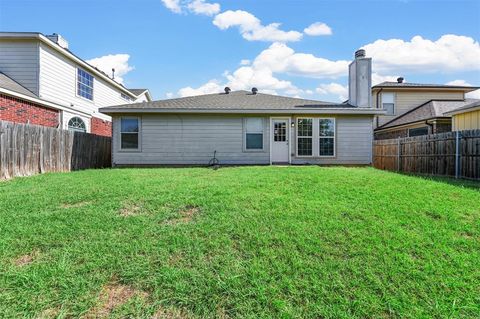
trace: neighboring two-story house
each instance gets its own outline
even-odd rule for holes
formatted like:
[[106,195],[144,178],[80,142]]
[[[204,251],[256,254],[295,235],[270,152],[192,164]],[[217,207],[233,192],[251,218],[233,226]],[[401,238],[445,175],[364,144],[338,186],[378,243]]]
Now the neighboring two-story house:
[[375,120],[375,139],[383,139],[414,136],[438,133],[449,131],[452,129],[452,123],[451,116],[447,113],[462,107],[475,101],[474,99],[466,99],[464,94],[478,89],[478,87],[464,86],[429,84],[406,83],[402,78],[398,78],[396,82],[384,82],[372,87],[372,103],[375,108],[382,108],[386,110],[386,115],[377,116]]
[[0,32],[0,120],[36,124],[109,136],[111,135],[111,118],[99,112],[98,108],[114,105],[152,101],[149,91],[145,89],[128,89],[98,69],[89,64],[71,52],[68,48],[68,43],[60,36],[56,34],[46,36],[40,33]]

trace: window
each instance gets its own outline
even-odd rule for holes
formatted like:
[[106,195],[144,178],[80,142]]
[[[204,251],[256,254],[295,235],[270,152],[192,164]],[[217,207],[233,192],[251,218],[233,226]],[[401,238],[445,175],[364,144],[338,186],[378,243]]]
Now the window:
[[121,149],[126,150],[139,150],[139,118],[121,118],[121,127],[120,131],[121,139]]
[[395,99],[394,93],[391,93],[386,92],[382,93],[382,108],[386,110],[387,111],[386,115],[395,115],[395,106],[394,97]]
[[89,100],[93,100],[93,84],[94,80],[93,76],[81,69],[77,69],[77,95],[80,96]]
[[133,101],[131,100],[133,99],[125,94],[121,93],[121,98],[125,100],[131,102],[129,101]]
[[417,136],[428,135],[428,127],[419,127],[421,128],[417,128],[409,129],[408,132],[408,136],[411,137]]
[[275,121],[274,122],[274,141],[277,142],[286,142],[286,127],[287,123],[284,121],[279,122]]
[[319,156],[335,156],[335,119],[319,119]]
[[264,120],[261,118],[245,118],[245,150],[263,150],[263,133],[264,127],[263,129]]
[[312,148],[313,142],[312,144],[313,134],[313,119],[309,118],[297,118],[297,156],[313,156]]
[[82,132],[86,132],[86,127],[85,122],[80,118],[78,117],[74,117],[70,119],[68,123],[68,129],[73,131]]

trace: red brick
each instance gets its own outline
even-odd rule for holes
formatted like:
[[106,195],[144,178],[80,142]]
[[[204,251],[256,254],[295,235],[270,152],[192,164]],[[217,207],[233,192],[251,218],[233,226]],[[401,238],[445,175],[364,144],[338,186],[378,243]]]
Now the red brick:
[[110,121],[99,119],[101,118],[92,117],[91,120],[91,133],[94,134],[98,135],[111,137],[112,135],[112,124]]
[[5,120],[20,123],[28,123],[38,125],[53,127],[58,127],[59,123],[59,110],[47,108],[41,105],[16,98],[6,95],[0,93],[0,120]]

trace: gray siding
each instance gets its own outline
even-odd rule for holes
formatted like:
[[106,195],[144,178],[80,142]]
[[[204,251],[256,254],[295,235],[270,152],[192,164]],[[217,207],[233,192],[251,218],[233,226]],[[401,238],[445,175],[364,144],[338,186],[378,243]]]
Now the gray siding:
[[113,134],[113,163],[117,165],[182,164],[189,165],[206,165],[212,157],[215,149],[217,153],[217,157],[221,164],[269,164],[269,125],[268,117],[265,117],[264,134],[264,151],[243,151],[243,117],[237,116],[203,115],[141,115],[141,150],[137,152],[126,152],[120,150],[119,126],[121,117],[114,117]]
[[39,95],[39,50],[38,43],[33,41],[7,40],[2,40],[0,43],[0,71],[2,72],[35,94]]
[[326,157],[322,158],[316,157],[295,157],[296,138],[294,138],[292,146],[292,160],[292,164],[333,164],[358,165],[371,164],[373,135],[373,117],[369,116],[341,116],[335,115],[336,123],[336,138],[335,142],[336,152],[336,157]]
[[[141,148],[138,152],[121,151],[119,146],[120,140],[119,128],[121,115],[113,118],[113,163],[117,165],[183,165],[206,165],[213,155],[214,150],[217,150],[217,157],[222,164],[270,164],[270,116],[265,114],[264,150],[260,152],[243,152],[243,120],[246,116],[198,115],[156,115],[150,114],[141,116]],[[292,164],[370,164],[372,153],[373,127],[373,116],[349,116],[329,115],[336,118],[336,156],[332,158],[322,158],[314,157],[306,158],[296,157],[296,140],[295,131],[291,133]]]

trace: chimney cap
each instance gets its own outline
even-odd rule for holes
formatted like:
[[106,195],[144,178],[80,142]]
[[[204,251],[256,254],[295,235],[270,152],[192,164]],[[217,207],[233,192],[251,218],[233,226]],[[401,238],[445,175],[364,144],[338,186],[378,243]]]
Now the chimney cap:
[[355,59],[360,58],[364,58],[366,55],[366,51],[364,49],[360,49],[356,51],[355,52]]
[[251,91],[253,95],[254,93],[254,95],[257,94],[258,90],[256,87],[252,87]]
[[398,77],[397,79],[397,83],[403,83],[404,82],[404,78],[402,77]]
[[228,86],[224,88],[224,90],[225,94],[229,94],[231,90]]

